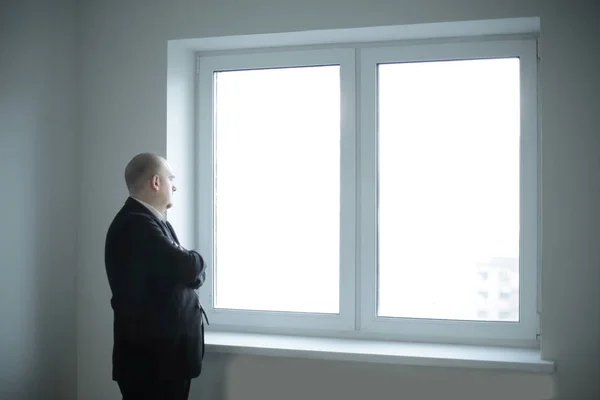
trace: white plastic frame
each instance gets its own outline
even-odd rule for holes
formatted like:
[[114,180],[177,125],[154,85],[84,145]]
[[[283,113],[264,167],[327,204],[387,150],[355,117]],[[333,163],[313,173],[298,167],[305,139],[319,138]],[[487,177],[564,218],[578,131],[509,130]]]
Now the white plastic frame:
[[[360,114],[361,118],[360,141],[360,244],[360,320],[359,329],[365,333],[378,333],[399,338],[438,341],[530,343],[535,341],[538,328],[537,301],[538,257],[538,175],[537,70],[536,41],[532,39],[516,40],[431,44],[370,48],[362,49],[360,55]],[[515,323],[397,318],[379,317],[377,313],[378,262],[377,257],[378,185],[377,64],[388,63],[493,58],[520,57],[521,122],[520,177],[520,321]]]
[[[301,328],[322,331],[355,330],[355,293],[356,259],[355,254],[356,242],[356,181],[355,82],[355,52],[351,49],[279,51],[256,54],[212,55],[199,57],[198,84],[198,153],[199,247],[208,265],[207,276],[204,286],[205,290],[201,290],[202,301],[212,325],[251,328],[281,328],[292,329]],[[214,306],[214,222],[214,164],[213,125],[214,73],[219,71],[290,67],[318,66],[339,64],[341,88],[341,125],[340,262],[340,302],[339,314],[325,314],[222,309]],[[307,271],[309,279],[318,279],[318,271]],[[305,296],[311,296],[308,290]]]

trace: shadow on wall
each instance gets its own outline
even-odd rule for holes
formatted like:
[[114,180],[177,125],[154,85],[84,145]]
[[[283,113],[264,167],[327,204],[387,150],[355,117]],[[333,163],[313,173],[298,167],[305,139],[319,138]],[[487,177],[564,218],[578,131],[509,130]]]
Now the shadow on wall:
[[2,276],[0,282],[0,399],[23,400],[75,400],[76,381],[75,308],[75,240],[77,184],[75,180],[75,83],[73,79],[75,67],[75,40],[70,30],[74,25],[74,14],[65,11],[71,0],[62,3],[37,0],[14,2],[2,8],[0,23],[0,144],[0,180],[5,190],[0,198],[5,234],[0,242]]
[[[75,199],[78,193],[74,184],[74,140],[72,123],[64,107],[72,107],[64,91],[59,91],[55,86],[46,84],[42,89],[37,119],[39,136],[36,141],[33,170],[37,172],[35,176],[35,228],[34,233],[35,277],[33,289],[36,309],[36,340],[39,359],[40,374],[39,381],[43,395],[38,398],[64,400],[75,399],[76,377],[75,292],[76,223],[78,215]],[[56,81],[62,73],[57,70],[50,70],[43,82]],[[68,69],[67,65],[60,66],[60,61],[56,68]]]

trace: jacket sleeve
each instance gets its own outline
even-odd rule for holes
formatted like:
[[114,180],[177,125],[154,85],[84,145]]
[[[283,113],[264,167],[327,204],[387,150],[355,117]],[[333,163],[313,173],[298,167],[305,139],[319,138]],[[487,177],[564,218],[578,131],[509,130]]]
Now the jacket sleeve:
[[203,269],[203,271],[199,276],[190,286],[191,288],[195,289],[199,289],[204,283],[206,279],[206,273]]
[[141,260],[152,275],[160,279],[166,280],[176,284],[190,285],[195,283],[204,273],[206,267],[204,261],[198,252],[191,250],[186,250],[171,241],[163,232],[157,222],[150,217],[142,214],[131,215],[131,234],[133,245],[134,256]]

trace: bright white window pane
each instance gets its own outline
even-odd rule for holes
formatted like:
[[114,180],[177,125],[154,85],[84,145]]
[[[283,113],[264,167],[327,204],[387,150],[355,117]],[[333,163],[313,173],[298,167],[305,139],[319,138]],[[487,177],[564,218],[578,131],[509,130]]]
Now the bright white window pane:
[[216,218],[215,233],[216,291],[215,308],[324,313],[339,313],[340,139],[340,66],[309,67],[215,72],[215,208]]
[[381,64],[378,68],[379,124],[379,268],[378,315],[390,317],[495,321],[519,321],[519,181],[520,101],[519,58],[501,59]]

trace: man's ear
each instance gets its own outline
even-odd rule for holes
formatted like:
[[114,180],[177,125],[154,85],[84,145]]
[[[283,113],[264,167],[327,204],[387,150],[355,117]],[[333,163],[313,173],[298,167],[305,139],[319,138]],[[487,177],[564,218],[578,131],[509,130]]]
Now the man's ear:
[[154,175],[151,180],[151,185],[152,189],[157,191],[159,189],[160,185],[160,178],[158,175]]

